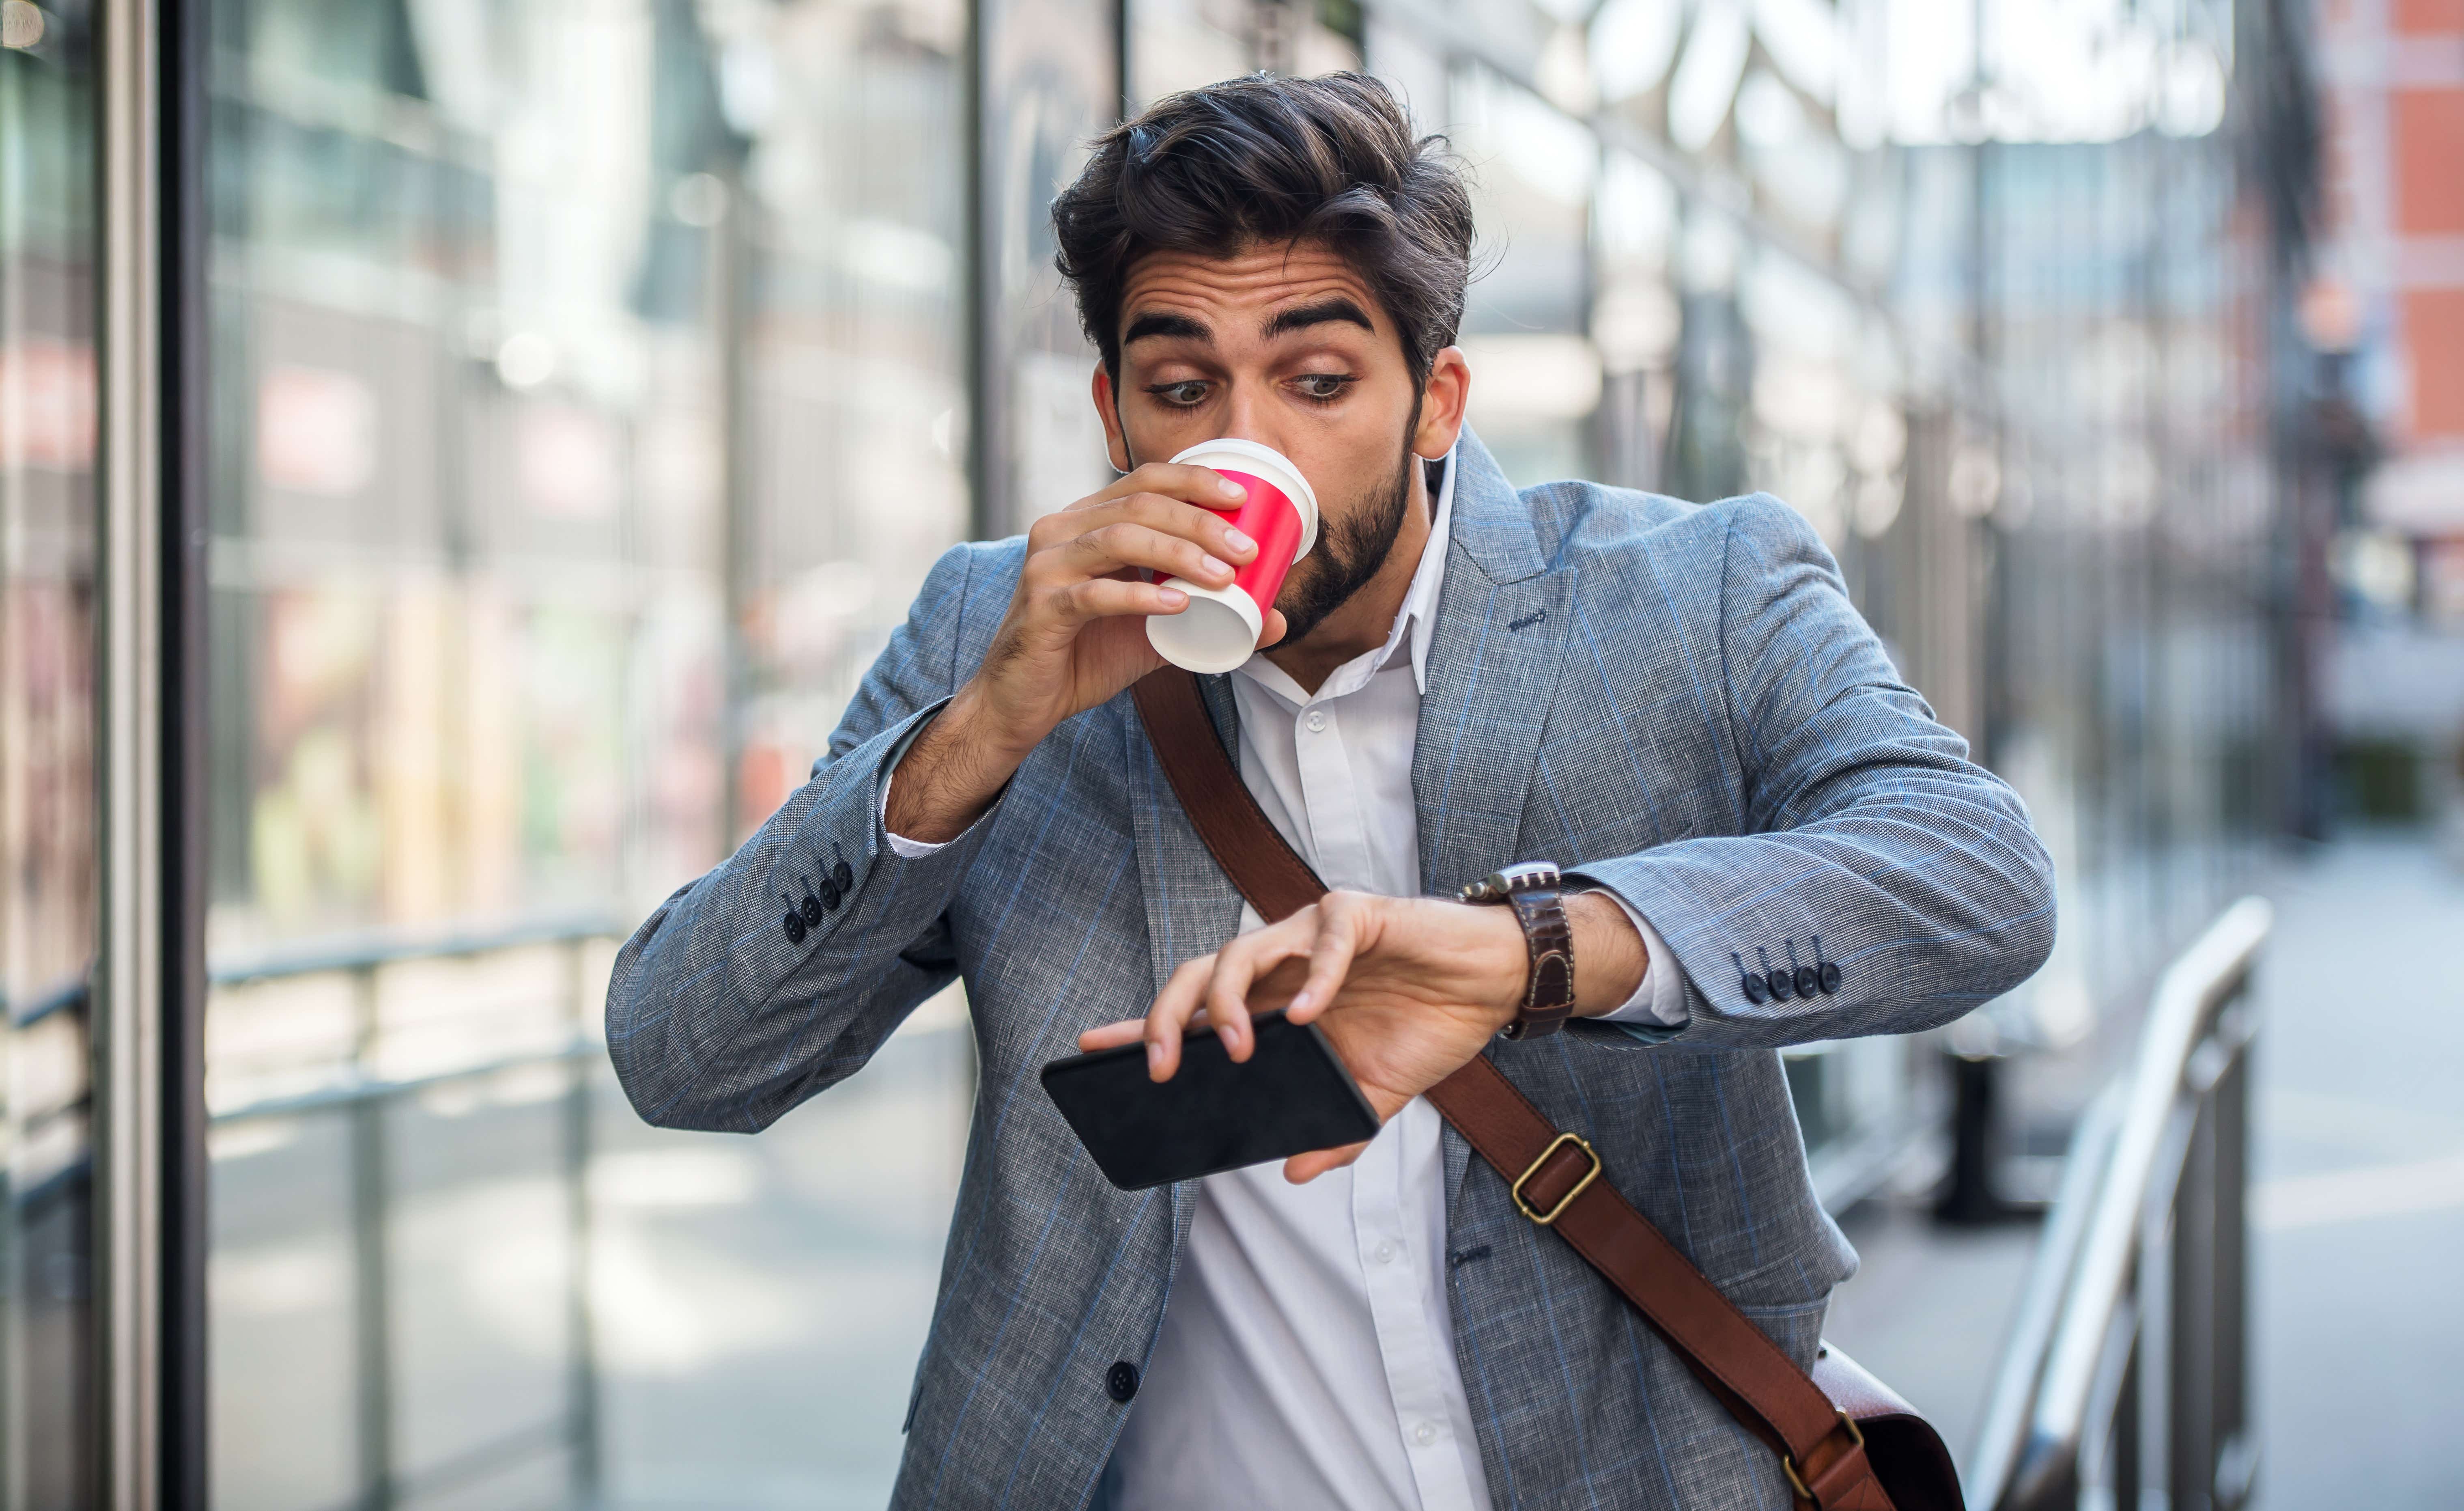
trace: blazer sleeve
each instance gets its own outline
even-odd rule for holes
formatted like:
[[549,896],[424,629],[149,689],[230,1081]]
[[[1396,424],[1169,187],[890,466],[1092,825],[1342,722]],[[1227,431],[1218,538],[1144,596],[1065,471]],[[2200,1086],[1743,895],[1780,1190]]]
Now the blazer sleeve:
[[[913,1009],[954,978],[957,969],[945,915],[990,823],[990,814],[929,855],[903,858],[887,843],[878,816],[883,774],[971,668],[960,665],[970,594],[983,595],[998,546],[957,545],[933,567],[909,615],[872,664],[809,779],[728,860],[667,899],[616,955],[606,1001],[607,1048],[619,1079],[637,1113],[654,1125],[753,1132],[862,1066]],[[830,903],[817,926],[791,932],[784,915],[810,891]]]
[[[1584,1024],[1587,1038],[1735,1049],[1928,1029],[1949,1021],[2022,982],[2043,963],[2055,935],[2054,870],[2015,792],[1969,759],[1967,746],[1897,675],[1878,638],[1850,603],[1830,553],[1801,516],[1765,494],[1734,502],[1724,547],[1718,646],[1727,747],[1736,754],[1742,834],[1690,839],[1574,868],[1649,920],[1683,969],[1685,1014],[1682,1028]],[[1746,972],[1819,964],[1837,966],[1836,989],[1779,999],[1747,989]]]

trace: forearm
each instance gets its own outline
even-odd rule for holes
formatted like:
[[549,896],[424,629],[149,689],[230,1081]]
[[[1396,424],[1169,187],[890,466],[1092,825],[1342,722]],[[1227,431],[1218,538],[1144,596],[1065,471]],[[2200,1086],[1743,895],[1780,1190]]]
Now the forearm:
[[1027,753],[988,736],[976,685],[972,682],[958,692],[914,739],[896,766],[896,779],[890,788],[886,826],[891,833],[926,844],[944,844],[964,833],[990,810]]

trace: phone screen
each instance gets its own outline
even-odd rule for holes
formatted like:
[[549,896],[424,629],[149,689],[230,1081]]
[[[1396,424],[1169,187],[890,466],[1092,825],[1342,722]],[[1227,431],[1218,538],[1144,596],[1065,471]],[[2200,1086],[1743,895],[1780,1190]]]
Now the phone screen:
[[1140,1189],[1373,1138],[1378,1120],[1315,1024],[1292,1025],[1278,1011],[1255,1016],[1256,1051],[1246,1062],[1235,1063],[1212,1031],[1194,1032],[1184,1041],[1180,1069],[1170,1081],[1149,1079],[1143,1043],[1052,1061],[1041,1072],[1045,1088],[1111,1183],[1125,1190]]

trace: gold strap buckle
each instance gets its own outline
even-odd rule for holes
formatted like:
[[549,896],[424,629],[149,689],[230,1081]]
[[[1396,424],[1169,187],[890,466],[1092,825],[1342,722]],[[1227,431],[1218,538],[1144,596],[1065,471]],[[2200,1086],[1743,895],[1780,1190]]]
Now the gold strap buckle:
[[[1561,1132],[1510,1186],[1510,1194],[1515,1204],[1525,1216],[1539,1226],[1551,1226],[1567,1209],[1601,1173],[1602,1162],[1588,1142],[1573,1132]],[[1544,1214],[1532,1207],[1524,1197],[1524,1188],[1559,1149],[1570,1143],[1579,1148],[1591,1163],[1591,1169]]]
[[[1792,1487],[1800,1500],[1811,1502],[1815,1500],[1799,1472],[1793,1455],[1783,1454],[1783,1469]],[[1855,1420],[1843,1410],[1835,1409],[1840,1422],[1847,1429],[1852,1452],[1864,1448],[1864,1439]]]

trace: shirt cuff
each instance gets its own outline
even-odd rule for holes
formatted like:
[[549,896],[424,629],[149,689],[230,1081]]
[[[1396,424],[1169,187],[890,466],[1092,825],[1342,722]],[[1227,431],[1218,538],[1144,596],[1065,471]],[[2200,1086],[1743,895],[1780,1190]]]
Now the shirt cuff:
[[1618,894],[1607,888],[1585,888],[1602,892],[1618,905],[1640,937],[1646,959],[1646,971],[1635,993],[1618,1008],[1595,1017],[1593,1021],[1637,1024],[1653,1024],[1672,1029],[1684,1027],[1689,1017],[1685,1005],[1682,968],[1649,922]]

